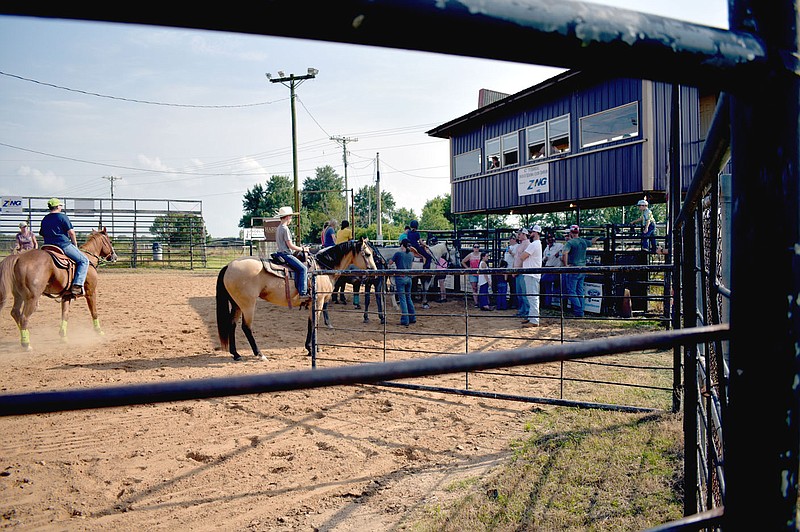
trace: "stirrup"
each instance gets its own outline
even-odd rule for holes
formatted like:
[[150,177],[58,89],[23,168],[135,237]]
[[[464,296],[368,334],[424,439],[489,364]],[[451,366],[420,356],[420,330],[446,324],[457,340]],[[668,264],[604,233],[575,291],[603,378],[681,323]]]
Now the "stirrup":
[[81,296],[84,295],[84,290],[83,286],[79,285],[75,285],[73,284],[70,290],[71,295],[75,297]]

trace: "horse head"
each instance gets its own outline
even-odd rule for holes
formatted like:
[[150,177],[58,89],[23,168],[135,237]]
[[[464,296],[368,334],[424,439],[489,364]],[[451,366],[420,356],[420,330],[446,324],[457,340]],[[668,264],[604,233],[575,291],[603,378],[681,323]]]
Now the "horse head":
[[375,252],[370,243],[369,239],[366,237],[361,237],[360,240],[356,241],[355,247],[357,252],[354,256],[352,264],[356,266],[357,268],[365,270],[369,269],[374,270],[378,269],[375,260]]
[[99,257],[110,262],[117,262],[118,257],[114,249],[105,227],[98,230],[93,230],[86,245],[88,246],[93,243],[93,249],[86,249]]

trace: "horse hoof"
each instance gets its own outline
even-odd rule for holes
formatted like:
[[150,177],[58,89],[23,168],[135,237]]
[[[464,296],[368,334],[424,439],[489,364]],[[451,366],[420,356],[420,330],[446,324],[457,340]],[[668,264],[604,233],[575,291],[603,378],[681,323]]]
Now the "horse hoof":
[[242,357],[237,353],[234,353],[232,356],[234,361],[238,361],[241,360]]
[[267,361],[269,360],[267,356],[262,354],[257,355],[259,356],[260,361]]
[[364,317],[363,323],[369,323],[370,321],[368,317]]
[[32,349],[33,348],[29,345],[31,344],[21,344],[21,349],[24,351],[31,351]]

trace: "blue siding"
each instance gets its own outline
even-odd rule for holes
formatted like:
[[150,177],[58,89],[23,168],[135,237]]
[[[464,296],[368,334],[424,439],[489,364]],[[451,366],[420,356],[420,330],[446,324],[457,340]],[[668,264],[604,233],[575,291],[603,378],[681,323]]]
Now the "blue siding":
[[[642,180],[643,149],[654,149],[647,143],[641,143],[642,131],[638,137],[580,150],[580,121],[581,117],[629,103],[642,101],[642,81],[633,79],[614,79],[552,97],[549,101],[502,118],[495,118],[472,131],[451,138],[453,153],[460,153],[479,148],[483,151],[485,141],[566,114],[570,114],[570,132],[571,152],[549,160],[550,192],[520,197],[517,190],[517,170],[523,166],[527,150],[524,134],[520,135],[520,154],[523,164],[501,172],[454,182],[452,188],[452,202],[454,212],[507,211],[523,207],[610,197],[643,191]],[[661,110],[655,114],[660,137],[664,131],[668,131],[661,118],[665,111]],[[656,172],[656,183],[663,188],[663,180]],[[656,164],[665,169],[663,160],[659,159]],[[662,102],[664,89],[660,86],[659,93]]]

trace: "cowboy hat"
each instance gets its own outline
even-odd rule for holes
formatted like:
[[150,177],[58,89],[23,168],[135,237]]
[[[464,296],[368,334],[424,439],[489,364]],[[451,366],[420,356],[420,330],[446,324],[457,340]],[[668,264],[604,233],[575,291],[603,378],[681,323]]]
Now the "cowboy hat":
[[284,206],[279,209],[277,215],[280,218],[296,214],[290,206]]

